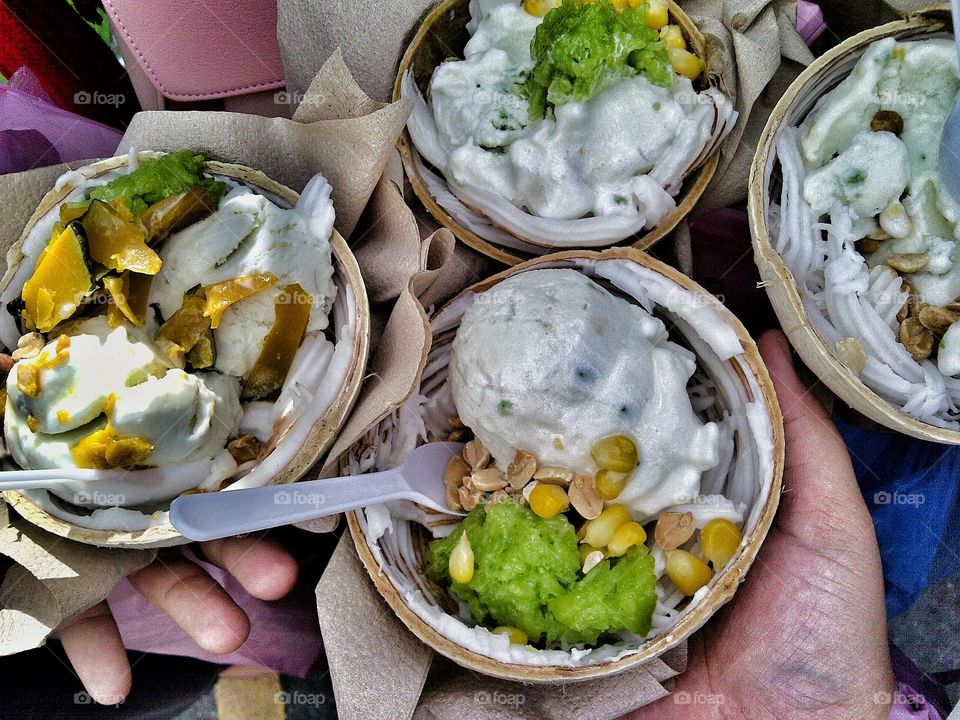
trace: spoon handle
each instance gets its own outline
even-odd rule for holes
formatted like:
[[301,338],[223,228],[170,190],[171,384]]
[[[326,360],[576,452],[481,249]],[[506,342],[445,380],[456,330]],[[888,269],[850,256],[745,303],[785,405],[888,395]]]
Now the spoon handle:
[[119,478],[126,474],[124,471],[105,471],[89,469],[71,468],[52,469],[0,471],[0,491],[10,490],[43,489],[65,484],[72,484],[89,482],[106,479]]
[[180,496],[171,503],[170,518],[175,528],[189,540],[204,541],[257,531],[318,518],[378,503],[401,499],[421,499],[421,495],[412,489],[404,479],[401,467],[381,472],[364,475],[315,480],[276,486]]

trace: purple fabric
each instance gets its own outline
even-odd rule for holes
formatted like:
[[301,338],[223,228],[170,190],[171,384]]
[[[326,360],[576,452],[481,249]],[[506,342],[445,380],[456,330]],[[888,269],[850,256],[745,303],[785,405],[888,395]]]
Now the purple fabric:
[[[948,696],[944,688],[938,681],[923,670],[894,643],[889,644],[894,675],[900,688],[893,710],[900,711],[901,715],[891,714],[891,720],[942,720],[949,712],[950,704]],[[913,714],[901,714],[909,711]]]
[[939,713],[935,707],[927,703],[923,695],[918,693],[908,685],[898,682],[898,691],[889,716],[889,720],[943,720],[944,716]]
[[151,604],[125,580],[106,599],[117,622],[124,645],[128,649],[159,654],[192,657],[213,663],[233,665],[259,665],[283,674],[306,677],[323,650],[313,590],[302,582],[286,597],[279,601],[267,602],[251,597],[235,579],[224,571],[197,558],[186,548],[184,555],[204,568],[227,592],[249,617],[251,630],[247,641],[236,652],[225,655],[214,655],[203,650],[166,615]]
[[807,45],[810,45],[818,39],[826,29],[826,25],[821,8],[817,4],[803,0],[798,0],[797,5],[797,29],[798,33],[803,39]]
[[[0,175],[65,162],[113,155],[122,135],[119,131],[62,109],[52,104],[34,74],[27,67],[21,67],[14,74],[7,85],[0,85]],[[91,96],[91,102],[96,101],[98,96]]]

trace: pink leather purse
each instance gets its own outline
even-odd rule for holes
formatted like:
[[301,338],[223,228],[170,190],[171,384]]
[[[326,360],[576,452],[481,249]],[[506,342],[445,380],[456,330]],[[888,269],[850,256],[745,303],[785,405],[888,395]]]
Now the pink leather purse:
[[[110,19],[138,97],[144,109],[161,109],[175,103],[221,100],[232,109],[240,109],[232,99],[244,98],[244,106],[258,99],[245,96],[267,93],[258,100],[269,100],[285,85],[283,69],[276,37],[277,13],[276,0],[103,0],[103,5]],[[276,103],[276,112],[263,114],[284,114],[283,103]]]

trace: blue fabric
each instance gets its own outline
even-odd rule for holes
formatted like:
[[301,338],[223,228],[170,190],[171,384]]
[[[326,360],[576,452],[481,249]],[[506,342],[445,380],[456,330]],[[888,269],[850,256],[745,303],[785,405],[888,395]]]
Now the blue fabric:
[[835,417],[836,422],[847,445],[861,489],[874,522],[883,564],[888,616],[893,617],[909,609],[928,586],[960,574],[960,448],[925,442],[884,430],[866,430],[854,427]]

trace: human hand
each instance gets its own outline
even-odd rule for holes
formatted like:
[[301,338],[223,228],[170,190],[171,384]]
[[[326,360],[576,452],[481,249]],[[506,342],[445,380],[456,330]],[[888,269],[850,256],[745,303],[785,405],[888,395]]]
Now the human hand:
[[673,695],[630,714],[631,720],[767,720],[848,720],[883,720],[889,715],[889,707],[875,698],[892,696],[896,691],[888,647],[881,563],[872,521],[859,491],[845,445],[825,410],[806,389],[795,372],[785,335],[768,331],[758,344],[775,385],[785,422],[786,446],[784,489],[776,519],[749,574],[735,596],[688,644],[688,668],[677,680]]
[[[243,644],[250,631],[249,620],[243,611],[217,583],[198,565],[186,559],[159,560],[129,576],[130,584],[171,618],[205,651],[220,654],[233,652]],[[89,695],[99,704],[116,704],[122,702],[130,691],[132,678],[130,665],[115,621],[106,602],[102,602],[81,615],[69,625],[59,630],[59,637],[66,653]],[[282,546],[267,538],[244,537],[212,541],[195,547],[205,560],[231,573],[253,597],[267,601],[280,599],[293,589],[298,573],[296,561]]]

